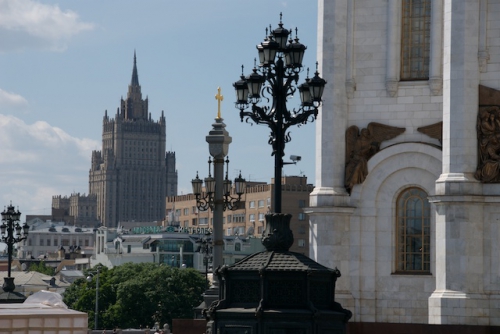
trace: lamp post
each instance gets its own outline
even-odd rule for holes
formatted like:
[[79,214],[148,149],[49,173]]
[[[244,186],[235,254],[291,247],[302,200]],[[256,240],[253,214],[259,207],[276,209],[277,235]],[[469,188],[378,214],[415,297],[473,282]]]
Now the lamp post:
[[93,278],[93,276],[96,276],[96,295],[95,308],[94,325],[94,329],[97,330],[98,328],[98,322],[99,302],[99,284],[100,268],[98,265],[96,268],[96,272],[94,273],[90,273],[89,277],[88,275],[87,278],[87,282],[91,282]]
[[[192,181],[193,192],[196,198],[198,210],[204,211],[210,208],[213,212],[213,268],[216,268],[222,264],[223,238],[223,212],[227,209],[236,210],[246,187],[246,181],[242,178],[240,173],[239,177],[235,179],[235,190],[238,197],[231,197],[232,182],[228,178],[227,167],[224,181],[224,163],[229,164],[229,159],[224,160],[228,153],[229,145],[232,140],[225,128],[220,110],[222,98],[220,86],[215,97],[218,101],[218,112],[212,129],[206,139],[209,145],[209,151],[213,161],[209,157],[209,175],[205,180],[205,194],[202,194],[203,181],[197,176]],[[211,166],[213,162],[213,178],[211,175]],[[216,285],[217,280],[213,279]]]
[[[275,167],[274,213],[281,213],[281,192],[283,159],[285,144],[292,140],[288,129],[294,125],[302,125],[314,120],[317,116],[326,80],[320,78],[316,62],[316,71],[312,79],[307,76],[304,83],[297,85],[299,78],[299,74],[302,70],[302,60],[307,46],[300,43],[296,31],[294,39],[288,39],[291,32],[283,27],[280,13],[280,22],[275,30],[269,30],[269,34],[257,48],[260,62],[258,66],[254,65],[253,73],[245,77],[242,73],[239,81],[234,83],[237,98],[236,106],[240,111],[240,120],[252,121],[257,124],[263,124],[268,126],[271,132],[269,142],[272,146],[275,159]],[[299,108],[290,110],[287,107],[287,100],[298,90],[300,96],[301,104]],[[263,96],[266,101],[271,101],[270,105],[261,106],[257,105],[261,100]],[[251,104],[251,111],[246,110]],[[266,36],[268,31],[266,27]]]
[[29,227],[26,222],[21,228],[20,221],[21,212],[15,209],[11,203],[1,214],[2,218],[2,225],[0,225],[1,241],[7,244],[8,258],[8,277],[4,277],[3,291],[8,292],[12,292],[15,288],[14,279],[11,275],[11,266],[13,250],[13,246],[14,244],[26,239],[28,235]]
[[205,266],[205,275],[207,287],[209,282],[208,277],[208,266],[211,261],[212,263],[212,250],[211,243],[210,232],[207,231],[205,234],[206,235],[195,242],[199,244],[199,250],[203,255],[203,262]]

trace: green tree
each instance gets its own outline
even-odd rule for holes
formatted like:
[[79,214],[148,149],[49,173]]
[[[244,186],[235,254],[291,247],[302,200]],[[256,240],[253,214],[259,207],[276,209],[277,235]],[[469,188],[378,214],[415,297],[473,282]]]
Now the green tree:
[[[206,288],[205,278],[194,269],[182,269],[150,263],[144,263],[138,264],[128,263],[109,270],[102,268],[99,279],[99,328],[134,328],[152,326],[157,319],[162,324],[167,322],[171,324],[173,318],[193,318],[193,308],[202,302],[202,294]],[[94,328],[95,293],[96,281],[95,277],[90,281],[80,279],[74,282],[66,291],[64,295],[64,301],[70,308],[89,313],[89,327]]]
[[29,271],[34,271],[39,272],[46,275],[53,276],[55,272],[55,269],[51,267],[47,267],[44,261],[40,261],[38,264],[34,263],[30,264],[29,269]]

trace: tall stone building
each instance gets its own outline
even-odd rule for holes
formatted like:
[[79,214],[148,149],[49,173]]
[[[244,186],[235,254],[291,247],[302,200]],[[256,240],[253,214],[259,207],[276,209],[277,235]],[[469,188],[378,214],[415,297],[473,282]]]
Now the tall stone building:
[[151,115],[148,111],[148,99],[143,99],[137,69],[135,52],[132,76],[126,99],[121,98],[121,105],[114,117],[109,117],[106,110],[103,120],[102,150],[92,152],[91,166],[89,174],[89,193],[96,196],[96,215],[104,226],[115,227],[119,221],[161,221],[165,215],[165,198],[167,193],[176,195],[177,189],[177,173],[175,169],[175,153],[165,151],[166,139],[166,126],[163,111],[158,121],[152,120]]
[[[408,328],[391,332],[410,332],[411,324],[460,325],[452,328],[454,333],[464,332],[470,326],[500,326],[500,263],[499,259],[500,183],[500,0],[319,0],[318,53],[321,74],[327,82],[317,125],[316,186],[310,197],[310,255],[317,261],[329,267],[338,266],[343,276],[337,280],[336,299],[353,313],[353,322],[407,324]],[[390,332],[374,326],[370,325],[369,332]]]

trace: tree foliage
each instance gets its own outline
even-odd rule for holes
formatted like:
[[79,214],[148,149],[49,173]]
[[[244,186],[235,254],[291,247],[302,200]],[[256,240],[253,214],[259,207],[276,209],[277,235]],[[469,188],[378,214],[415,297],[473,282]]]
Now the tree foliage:
[[[204,277],[194,269],[182,269],[150,263],[144,263],[138,264],[128,263],[108,270],[105,266],[100,270],[99,279],[99,317],[98,322],[99,328],[128,328],[151,327],[157,320],[160,324],[171,323],[173,318],[193,318],[193,308],[199,305],[202,300],[202,294],[207,287]],[[74,282],[66,291],[64,295],[64,301],[70,308],[89,313],[89,327],[94,328],[96,290],[96,274],[91,281],[80,279]]]
[[29,269],[29,271],[34,271],[39,272],[46,275],[53,276],[55,272],[55,269],[51,267],[47,267],[44,261],[40,261],[39,263],[34,263],[30,264]]

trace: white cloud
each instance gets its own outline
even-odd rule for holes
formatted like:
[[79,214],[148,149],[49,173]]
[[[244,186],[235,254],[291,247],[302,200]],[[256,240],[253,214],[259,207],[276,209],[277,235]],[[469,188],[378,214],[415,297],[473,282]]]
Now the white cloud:
[[7,109],[22,110],[26,109],[28,106],[28,102],[25,98],[20,95],[2,90],[1,88],[0,90],[0,111],[7,111]]
[[94,25],[90,23],[81,22],[77,13],[69,10],[64,12],[56,5],[42,4],[32,0],[0,0],[0,39],[2,42],[0,45],[0,51],[4,51],[21,50],[29,48],[36,48],[53,50],[58,51],[64,50],[70,38],[80,32],[93,29]]
[[79,192],[84,193],[88,191],[88,171],[90,167],[91,150],[99,148],[99,142],[90,139],[73,137],[61,129],[42,121],[31,124],[27,124],[20,119],[13,116],[0,114],[0,168],[0,205],[6,205],[12,200],[13,205],[18,206],[23,214],[50,214],[51,199],[53,195],[69,195],[73,192]]

